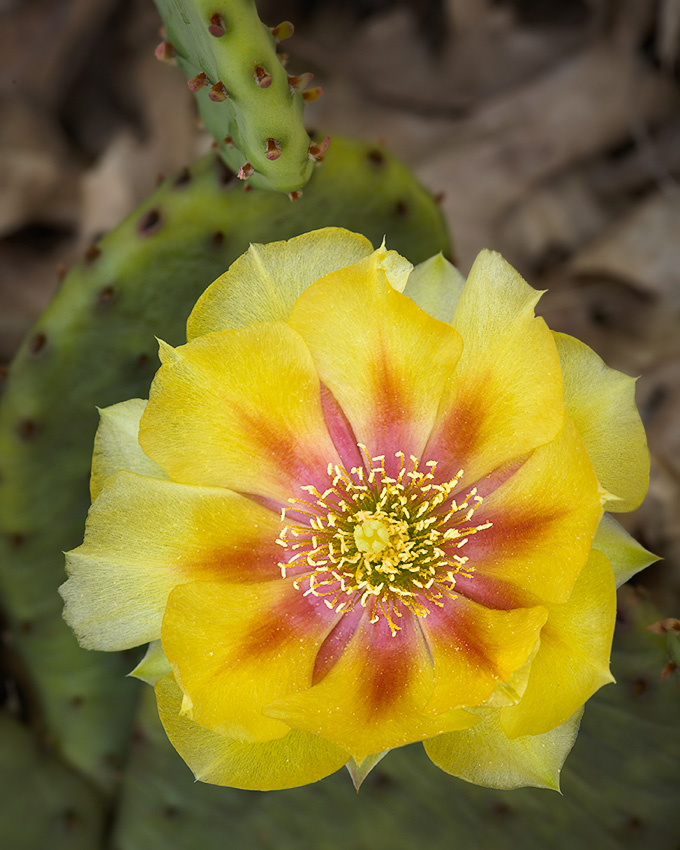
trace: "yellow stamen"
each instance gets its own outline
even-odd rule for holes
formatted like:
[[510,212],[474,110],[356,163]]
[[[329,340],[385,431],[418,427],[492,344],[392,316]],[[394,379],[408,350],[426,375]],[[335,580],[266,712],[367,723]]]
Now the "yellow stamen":
[[[368,610],[371,624],[385,619],[394,637],[401,628],[396,621],[402,617],[404,609],[419,617],[427,616],[432,606],[443,607],[445,599],[455,599],[456,574],[472,575],[473,569],[467,558],[453,552],[468,543],[469,536],[490,527],[489,522],[473,526],[467,525],[483,500],[474,487],[458,504],[453,498],[463,474],[461,469],[453,479],[435,484],[437,461],[428,461],[424,466],[428,472],[419,471],[419,459],[410,455],[411,468],[407,467],[404,452],[395,453],[401,465],[395,479],[387,473],[384,455],[371,457],[366,446],[358,444],[366,464],[347,471],[345,467],[329,464],[327,472],[333,484],[322,492],[310,484],[300,489],[316,499],[290,498],[290,507],[282,511],[283,528],[276,542],[292,556],[279,564],[284,579],[288,571],[295,571],[294,587],[299,590],[305,585],[304,595],[321,598],[328,607],[340,614],[348,613],[359,604]],[[292,520],[295,513],[308,519]]]

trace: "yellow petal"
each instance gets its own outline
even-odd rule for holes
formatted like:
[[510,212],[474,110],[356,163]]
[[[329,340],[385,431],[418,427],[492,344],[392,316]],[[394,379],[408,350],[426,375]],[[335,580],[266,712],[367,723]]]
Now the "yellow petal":
[[630,535],[610,514],[604,513],[593,540],[593,547],[603,553],[609,561],[613,570],[617,588],[642,569],[659,560],[657,556],[647,550]]
[[639,505],[647,492],[649,477],[649,456],[644,429],[634,401],[635,379],[609,368],[587,345],[568,335],[553,333],[562,365],[566,408],[579,429],[599,480],[605,489],[618,498],[607,505],[609,511],[630,511]]
[[[474,573],[468,579],[462,572],[457,578],[457,589],[461,594],[492,607],[506,608],[523,606],[522,596],[514,596],[511,585],[529,592],[540,600],[563,603],[568,598],[575,580],[587,559],[594,534],[602,514],[597,480],[576,428],[567,417],[559,435],[550,443],[535,450],[511,477],[485,497],[475,516],[475,522],[491,522],[492,526],[472,536],[464,549]],[[492,585],[500,581],[504,587],[499,597]],[[485,483],[481,481],[478,489],[484,494]]]
[[373,246],[365,237],[340,228],[329,227],[284,241],[265,244],[252,244],[247,252],[237,259],[228,270],[209,287],[198,300],[187,322],[187,340],[211,332],[242,327],[258,322],[286,321],[297,298],[310,285],[328,273],[353,263],[373,252]]
[[547,610],[541,606],[505,611],[491,610],[461,597],[453,600],[446,600],[443,609],[434,608],[420,623],[435,665],[434,692],[427,705],[427,711],[437,714],[459,707],[479,705],[489,697],[498,683],[507,681],[521,667],[534,652],[538,643],[540,631],[547,617]]
[[171,675],[156,684],[159,715],[169,739],[199,781],[249,790],[265,791],[290,788],[315,782],[339,769],[348,760],[348,754],[334,744],[304,731],[291,730],[281,738],[260,743],[244,743],[201,726],[181,713],[182,693]]
[[501,708],[500,719],[505,733],[511,738],[545,733],[565,722],[601,686],[613,681],[609,668],[609,662],[616,610],[616,598],[613,574],[609,562],[599,551],[593,550],[587,564],[581,573],[567,602],[561,605],[548,605],[549,616],[541,634],[541,640],[538,652],[532,663],[529,679],[524,695],[518,704]]
[[100,410],[100,423],[95,437],[90,486],[92,501],[99,495],[106,479],[111,475],[122,470],[132,471],[142,475],[160,478],[167,478],[165,472],[143,452],[138,440],[139,424],[147,402],[141,399],[132,399]]
[[177,587],[170,596],[163,622],[162,637],[164,650],[173,667],[177,680],[192,706],[190,716],[198,723],[224,735],[244,741],[259,742],[281,737],[289,731],[286,723],[262,715],[262,707],[276,699],[310,686],[317,651],[339,617],[316,599],[312,601],[294,588],[291,580],[280,580],[263,584],[237,585],[196,582]]
[[415,267],[409,276],[403,294],[410,298],[423,310],[436,319],[446,322],[451,322],[459,299],[465,284],[465,278],[441,253],[421,263]]
[[448,325],[431,318],[410,299],[396,292],[392,280],[402,281],[406,270],[400,267],[398,254],[380,249],[364,260],[327,276],[305,291],[293,309],[289,322],[302,336],[309,347],[321,380],[341,407],[353,431],[355,441],[365,444],[371,454],[384,454],[391,460],[397,450],[420,456],[429,435],[443,387],[457,363],[462,347],[459,335]]
[[459,300],[452,324],[463,337],[463,353],[442,398],[432,436],[426,450],[427,458],[440,462],[439,473],[452,477],[462,467],[468,481],[474,481],[508,461],[521,456],[553,439],[562,426],[564,407],[560,363],[552,336],[543,320],[534,316],[534,307],[540,296],[497,254],[484,250],[475,262]]
[[447,733],[424,742],[425,749],[430,759],[444,771],[474,784],[500,789],[512,789],[529,786],[559,790],[559,776],[562,766],[576,739],[582,713],[580,709],[563,724],[543,734],[518,737],[509,740],[501,727],[498,709],[483,709],[478,712],[482,719],[479,724],[469,730]]
[[147,454],[163,467],[173,480],[207,486],[220,486],[273,499],[285,504],[301,484],[326,484],[328,462],[340,462],[323,418],[318,377],[309,353],[300,336],[283,323],[272,323],[210,334],[169,352],[153,383],[148,404],[141,421],[140,442]]
[[425,714],[424,709],[433,687],[433,668],[421,635],[408,614],[398,621],[402,629],[393,636],[383,617],[373,624],[364,616],[354,635],[331,670],[312,688],[273,702],[263,710],[291,726],[313,732],[331,740],[350,752],[357,763],[378,752],[436,735],[444,731],[467,728],[479,719],[461,709],[437,716]]
[[84,647],[111,650],[133,647],[159,638],[162,618],[168,594],[176,584],[194,580],[198,577],[250,582],[280,577],[280,549],[274,543],[280,527],[279,517],[271,511],[242,496],[220,489],[191,487],[122,471],[111,478],[89,512],[84,543],[67,555],[68,581],[59,589],[65,601],[64,616]]
[[161,679],[167,676],[171,673],[171,666],[163,650],[161,641],[157,640],[149,643],[144,657],[128,675],[153,686]]

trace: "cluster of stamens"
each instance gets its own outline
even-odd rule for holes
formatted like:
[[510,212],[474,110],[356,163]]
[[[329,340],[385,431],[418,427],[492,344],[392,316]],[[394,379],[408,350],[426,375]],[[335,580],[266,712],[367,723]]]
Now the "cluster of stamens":
[[461,551],[471,535],[491,526],[491,522],[471,526],[470,521],[483,500],[474,488],[460,499],[455,497],[464,470],[444,483],[435,483],[436,461],[427,461],[425,473],[419,470],[419,460],[410,456],[410,469],[402,452],[395,453],[401,464],[395,478],[386,471],[384,456],[371,457],[365,446],[358,444],[366,460],[365,466],[352,467],[348,472],[343,466],[328,464],[329,486],[323,493],[310,484],[301,488],[310,498],[289,498],[292,507],[282,509],[283,528],[276,542],[287,551],[289,558],[279,563],[282,576],[293,575],[295,589],[322,599],[329,608],[344,615],[359,605],[368,610],[372,624],[385,617],[393,636],[401,629],[397,623],[406,609],[419,617],[426,617],[433,606],[443,607],[447,598],[455,599],[456,574],[472,575],[473,568]]

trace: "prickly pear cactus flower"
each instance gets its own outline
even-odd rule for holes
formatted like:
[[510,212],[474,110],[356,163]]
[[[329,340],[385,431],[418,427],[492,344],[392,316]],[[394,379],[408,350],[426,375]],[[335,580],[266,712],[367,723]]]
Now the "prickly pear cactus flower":
[[62,586],[66,618],[85,647],[114,651],[151,643],[135,675],[155,684],[159,713],[172,743],[200,781],[251,789],[280,789],[316,781],[347,764],[356,786],[389,749],[421,741],[434,764],[467,781],[496,788],[557,787],[560,768],[575,739],[584,702],[608,681],[616,586],[654,559],[605,511],[628,511],[640,504],[648,484],[648,451],[634,400],[634,380],[608,368],[584,343],[550,330],[533,312],[540,296],[496,253],[482,252],[465,281],[440,255],[415,268],[402,257],[355,234],[331,227],[280,243],[253,246],[201,296],[188,321],[186,346],[160,345],[161,364],[146,401],[135,399],[102,410],[91,479],[93,501],[82,546],[67,554],[69,580]]

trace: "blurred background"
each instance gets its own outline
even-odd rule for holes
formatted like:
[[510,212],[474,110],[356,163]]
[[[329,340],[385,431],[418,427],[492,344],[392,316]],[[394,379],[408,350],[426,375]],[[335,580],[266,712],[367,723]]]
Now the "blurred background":
[[[650,494],[639,510],[621,520],[645,546],[665,558],[646,572],[637,586],[637,598],[648,597],[666,618],[680,613],[680,0],[257,0],[262,20],[272,26],[287,18],[295,23],[295,36],[284,44],[292,73],[312,70],[325,95],[306,109],[307,123],[316,130],[385,143],[439,200],[453,235],[457,263],[465,274],[481,247],[497,248],[535,288],[549,290],[538,306],[552,328],[579,336],[615,368],[638,377],[638,403],[647,428],[652,457]],[[202,131],[182,72],[154,58],[160,23],[152,0],[0,0],[0,370],[4,369],[68,269],[98,237],[113,227],[167,177],[210,149],[211,141]],[[269,815],[253,817],[242,837],[254,847],[289,847],[260,824],[276,823],[289,792],[266,799]],[[224,822],[210,820],[213,805],[255,806],[256,794],[201,797],[195,817],[219,834]],[[503,832],[513,801],[535,799],[470,792]],[[627,841],[600,846],[643,846],[645,832],[636,814],[619,827]],[[399,761],[361,793],[371,806],[395,781]],[[115,847],[152,847],[143,830],[130,839],[128,810]],[[164,800],[163,827],[171,836],[182,803]],[[348,847],[383,847],[365,823]],[[325,817],[323,790],[306,799],[310,818]],[[170,770],[162,759],[132,779],[134,795],[140,794],[146,770]],[[224,844],[217,839],[206,847],[249,847],[249,843]],[[426,796],[435,798],[441,787],[433,777]],[[343,789],[340,805],[356,805]],[[330,839],[309,847],[339,847]],[[536,835],[527,846],[547,846]],[[62,828],[74,827],[66,811]]]

